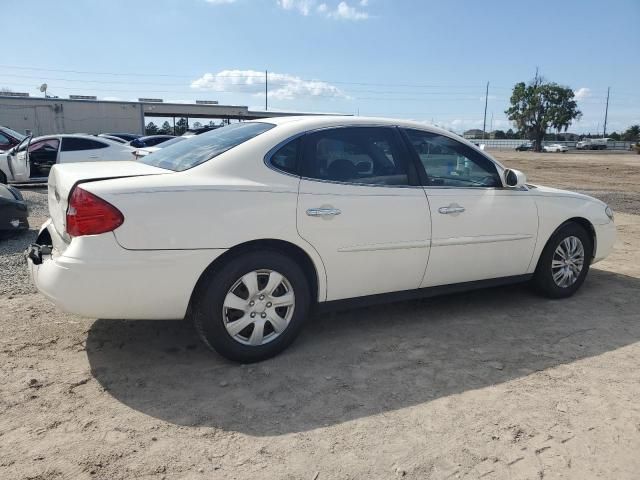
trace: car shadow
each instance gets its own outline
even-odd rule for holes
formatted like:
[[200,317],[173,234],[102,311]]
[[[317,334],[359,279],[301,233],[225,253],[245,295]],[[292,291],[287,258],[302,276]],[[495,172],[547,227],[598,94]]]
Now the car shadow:
[[521,285],[320,315],[310,321],[300,338],[289,349],[276,358],[255,365],[237,365],[203,348],[188,321],[96,321],[89,330],[86,349],[93,374],[109,394],[129,407],[159,419],[184,426],[208,426],[260,436],[298,432],[401,409],[466,391],[490,386],[623,347],[639,340],[640,279],[594,269],[580,292],[570,299],[552,301],[535,295],[525,286]]

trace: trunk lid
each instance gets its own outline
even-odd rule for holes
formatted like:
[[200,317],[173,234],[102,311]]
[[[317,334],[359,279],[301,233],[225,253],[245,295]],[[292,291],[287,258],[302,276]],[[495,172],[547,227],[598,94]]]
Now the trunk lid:
[[132,161],[114,161],[110,162],[69,163],[53,165],[48,178],[48,199],[49,213],[56,230],[63,239],[68,242],[70,238],[66,231],[66,213],[70,194],[75,185],[93,181],[148,175],[152,175],[174,173],[168,170]]

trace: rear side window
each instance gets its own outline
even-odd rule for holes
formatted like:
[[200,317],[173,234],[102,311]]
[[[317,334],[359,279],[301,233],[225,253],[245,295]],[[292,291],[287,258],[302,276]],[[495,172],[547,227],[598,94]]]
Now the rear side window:
[[271,165],[277,169],[292,174],[297,174],[297,168],[299,153],[301,142],[301,138],[296,139],[291,141],[271,155],[270,160]]
[[61,150],[66,152],[69,151],[95,150],[96,149],[106,148],[109,146],[102,142],[94,140],[89,139],[68,137],[62,137],[62,146]]
[[360,184],[399,186],[409,185],[409,180],[406,156],[396,140],[394,132],[391,128],[377,127],[349,127],[324,130],[306,136],[302,166],[302,175],[312,179]]
[[141,162],[154,166],[175,171],[184,171],[207,161],[273,128],[275,125],[262,122],[246,122],[233,124],[210,131],[164,148],[144,157]]

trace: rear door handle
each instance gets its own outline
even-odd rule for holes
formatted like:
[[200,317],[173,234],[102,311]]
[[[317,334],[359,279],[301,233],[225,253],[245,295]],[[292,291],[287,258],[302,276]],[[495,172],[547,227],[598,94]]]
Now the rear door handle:
[[461,213],[465,211],[465,208],[459,205],[455,204],[452,204],[446,207],[440,207],[437,211],[441,214],[454,214]]
[[328,208],[322,207],[320,208],[311,208],[306,210],[306,214],[309,216],[315,217],[336,216],[341,214],[341,210],[334,208]]

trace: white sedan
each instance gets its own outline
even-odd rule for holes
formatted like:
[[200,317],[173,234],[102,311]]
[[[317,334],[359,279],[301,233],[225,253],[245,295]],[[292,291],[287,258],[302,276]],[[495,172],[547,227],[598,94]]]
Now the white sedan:
[[243,362],[259,361],[279,353],[294,340],[313,309],[409,298],[528,281],[549,298],[569,297],[582,285],[591,264],[604,258],[611,250],[616,235],[612,211],[602,202],[582,194],[527,184],[523,173],[507,168],[470,143],[446,131],[411,122],[357,117],[310,116],[267,119],[230,125],[170,146],[134,162],[55,165],[49,178],[50,220],[45,223],[35,245],[27,251],[29,269],[36,287],[64,310],[93,318],[116,319],[191,319],[204,343],[228,358]]
[[0,153],[0,183],[21,183],[46,182],[49,172],[53,166],[60,163],[106,161],[121,161],[134,159],[134,148],[103,137],[98,137],[82,134],[58,134],[33,138],[27,137],[22,142],[6,152]]
[[549,145],[544,145],[543,147],[543,151],[546,152],[566,153],[568,151],[568,147],[564,145],[558,144],[553,144]]

